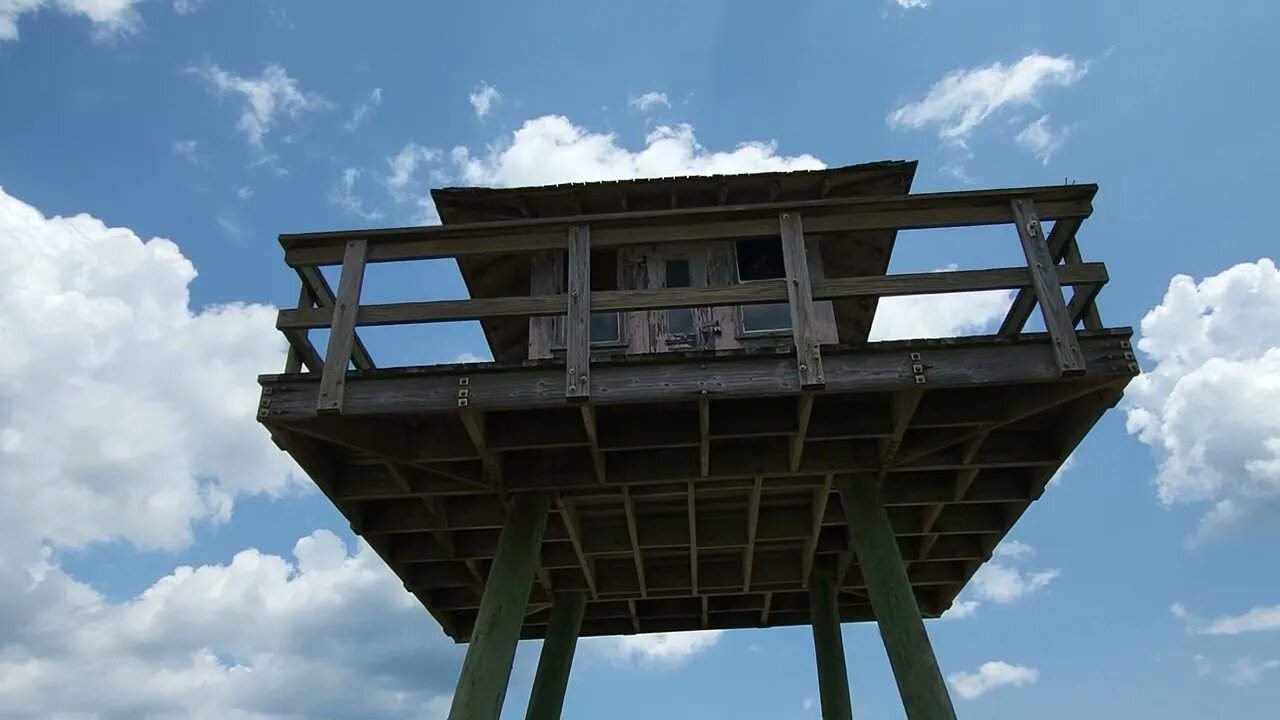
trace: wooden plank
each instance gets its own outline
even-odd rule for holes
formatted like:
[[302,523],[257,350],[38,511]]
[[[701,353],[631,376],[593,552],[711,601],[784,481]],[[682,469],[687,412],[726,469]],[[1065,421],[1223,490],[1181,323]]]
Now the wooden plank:
[[605,458],[600,448],[598,432],[598,423],[594,406],[582,405],[580,408],[584,429],[586,433],[597,480],[602,484],[606,482],[607,476]]
[[[528,358],[533,359],[553,357],[553,348],[561,342],[564,320],[563,313],[567,312],[567,302],[562,283],[564,252],[547,251],[533,254],[530,258],[530,295],[519,298],[532,304],[547,303],[557,308],[555,313],[533,314],[529,320]],[[438,314],[451,315],[450,310],[466,312],[467,308],[482,309],[467,303],[486,300],[476,298],[468,301],[434,301],[420,305],[419,309],[429,312],[433,310]],[[378,317],[380,307],[385,308],[392,319],[399,308],[409,313],[408,304],[391,304],[383,306],[366,305],[361,308],[361,318]]]
[[581,592],[556,593],[553,599],[550,623],[543,643],[526,713],[526,720],[560,720],[573,659],[586,605],[586,596]]
[[790,440],[790,468],[792,472],[798,471],[802,461],[811,416],[814,397],[812,392],[803,392],[797,400],[797,430]]
[[[973,338],[874,344],[824,353],[827,393],[898,391],[915,385],[907,350],[917,348],[928,355],[928,385],[931,389],[1036,382],[1061,378],[1045,335],[1025,335],[1013,341]],[[552,364],[540,367],[449,368],[399,368],[363,373],[348,384],[343,417],[457,411],[458,377],[469,377],[469,409],[480,411],[521,410],[564,407],[563,370]],[[593,404],[606,405],[660,401],[691,401],[706,395],[714,399],[788,396],[800,393],[793,357],[744,353],[714,358],[715,373],[707,373],[708,359],[696,356],[682,359],[652,358],[595,364],[593,371]],[[315,416],[316,380],[303,377],[264,375],[258,381],[272,393],[269,423],[283,423]],[[1131,329],[1084,334],[1080,342],[1090,376],[1118,378],[1136,376],[1137,372],[1123,356]]]
[[955,227],[1012,222],[1009,203],[1015,197],[1032,197],[1045,219],[1088,216],[1092,211],[1090,201],[1097,192],[1096,185],[1075,185],[814,200],[793,202],[721,206],[495,222],[312,233],[282,234],[280,240],[290,266],[335,264],[340,260],[342,245],[353,236],[370,240],[370,262],[560,249],[569,226],[589,223],[597,234],[595,247],[615,247],[631,244],[774,236],[778,213],[796,211],[809,218],[809,231],[817,234],[843,231]]
[[[328,282],[318,267],[301,267],[296,269],[297,274],[311,294],[314,306],[318,308],[330,309],[335,305],[336,297]],[[358,333],[355,334],[351,364],[358,370],[367,370],[377,367]],[[327,327],[329,323],[327,322],[321,327]]]
[[317,411],[321,413],[342,413],[347,369],[354,348],[356,320],[364,274],[367,250],[367,240],[354,238],[346,243],[338,293],[333,309],[333,316],[317,402]]
[[599,598],[598,589],[593,561],[586,553],[582,525],[576,508],[573,502],[561,496],[556,499],[556,503],[569,538],[572,544],[593,600]]
[[[1036,296],[1033,286],[1027,286],[1019,289],[998,331],[1000,337],[1014,337],[1021,333],[1036,305]],[[1063,259],[1069,246],[1074,242],[1074,238],[1084,218],[1061,218],[1055,222],[1048,237],[1047,244],[1054,264]],[[1060,282],[1065,283],[1061,276]]]
[[[1083,319],[1085,330],[1096,330],[1104,327],[1095,303],[1096,297],[1100,291],[1103,283],[1092,285],[1077,286],[1068,307],[1074,325]],[[1066,243],[1063,256],[1063,260],[1068,267],[1078,266],[1084,264],[1078,245],[1078,237],[1073,233]]]
[[815,571],[813,581],[809,587],[810,609],[821,706],[821,716],[823,720],[852,720],[852,714],[847,671],[842,636],[836,584],[832,571]]
[[779,215],[779,223],[793,338],[797,360],[797,366],[801,388],[807,390],[820,389],[824,384],[817,318],[809,276],[802,219],[799,213],[787,212]]
[[630,488],[623,486],[621,489],[624,511],[632,555],[635,566],[640,597],[644,599],[648,597],[645,569],[638,534],[638,526],[635,507],[631,494]]
[[[284,333],[289,345],[284,373],[298,373],[305,366],[309,372],[318,372],[322,370],[324,363],[308,337],[307,329],[285,331]],[[297,310],[309,310],[314,302],[312,294],[304,281],[300,281],[300,289]]]
[[750,590],[752,573],[754,567],[756,538],[758,526],[763,482],[763,476],[757,476],[749,495],[747,513],[747,535],[746,546],[743,556],[743,581],[742,589],[745,593]]
[[588,225],[570,227],[569,234],[568,263],[568,304],[565,324],[566,344],[566,398],[571,401],[585,401],[590,398],[590,319],[591,315],[590,260],[591,245]]
[[[887,297],[1007,289],[1030,288],[1034,285],[1026,267],[897,274],[872,277],[853,277],[812,280],[813,300],[867,297]],[[568,295],[542,289],[529,296],[502,297],[361,305],[357,314],[357,326],[375,326],[462,321],[501,317],[537,317],[563,315],[568,310]],[[592,292],[588,303],[595,312],[770,304],[788,300],[787,281],[779,279],[729,285],[686,288],[638,289]],[[284,330],[328,327],[332,320],[332,311],[324,308],[280,310],[276,328]],[[1058,268],[1059,284],[1074,286],[1103,284],[1108,278],[1104,263],[1088,263]],[[549,356],[551,343],[547,341],[546,355],[530,355],[534,357]],[[539,333],[554,332],[538,325]]]
[[699,466],[701,476],[705,477],[709,474],[710,462],[710,400],[705,397],[699,399],[698,405],[699,413],[699,434],[700,438],[699,453]]
[[1046,329],[1051,339],[1059,369],[1064,376],[1084,373],[1085,366],[1072,321],[1067,311],[1056,269],[1056,263],[1050,252],[1035,210],[1034,202],[1028,199],[1015,199],[1012,204],[1016,220],[1015,224],[1022,247],[1028,263],[1038,303],[1041,309]]
[[823,523],[831,491],[833,480],[833,475],[829,473],[823,476],[822,484],[812,492],[811,505],[813,512],[811,526],[811,536],[806,540],[802,553],[801,580],[801,587],[808,589],[814,566]]
[[489,574],[451,705],[449,720],[499,720],[534,577],[551,498],[541,493],[524,493],[513,498],[511,514],[501,533],[497,553]]
[[859,565],[908,718],[954,720],[955,713],[923,622],[920,609],[894,536],[894,532],[874,475],[839,476],[836,481],[849,525],[849,532],[857,554]]
[[694,481],[690,480],[687,484],[687,505],[688,527],[689,561],[690,567],[691,589],[692,594],[697,595],[699,591],[699,585],[698,580],[699,574],[698,526],[696,503],[696,493]]

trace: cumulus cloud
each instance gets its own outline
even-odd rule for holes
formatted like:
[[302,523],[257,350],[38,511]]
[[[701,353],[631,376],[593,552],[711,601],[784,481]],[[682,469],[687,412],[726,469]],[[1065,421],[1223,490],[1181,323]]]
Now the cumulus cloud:
[[660,105],[670,109],[671,106],[666,93],[651,91],[638,96],[633,96],[628,99],[628,104],[634,109],[641,112],[645,112]]
[[[425,187],[421,184],[418,174],[421,166],[438,160],[441,155],[440,151],[411,142],[405,144],[399,152],[386,159],[387,172],[381,181],[393,199],[398,203],[411,205],[413,209],[410,221],[421,224],[437,224],[439,220],[434,205]],[[436,177],[441,177],[439,169],[432,173]]]
[[[871,341],[916,338],[951,337],[982,332],[1004,318],[1013,299],[1013,291],[1002,290],[932,295],[890,297],[880,299],[870,333]],[[951,265],[934,272],[955,271],[957,266]]]
[[975,600],[956,600],[952,605],[940,618],[945,620],[952,619],[962,619],[972,616],[977,610],[981,603]]
[[363,173],[360,169],[352,167],[343,168],[339,185],[331,190],[329,197],[330,202],[341,209],[345,213],[356,216],[369,221],[377,220],[383,218],[383,213],[376,209],[366,209],[362,198],[355,193],[354,186]]
[[974,615],[983,603],[1007,604],[1032,594],[1044,588],[1061,574],[1057,569],[1029,571],[1014,567],[1014,563],[1035,556],[1035,549],[1028,544],[1013,540],[1007,540],[999,544],[993,552],[994,558],[984,563],[972,577],[966,588],[968,599],[956,601],[951,608],[943,615],[943,619],[960,619]]
[[254,420],[258,394],[255,375],[280,369],[285,345],[273,328],[275,308],[234,303],[193,310],[187,289],[197,272],[172,241],[159,238],[144,241],[127,228],[112,228],[87,215],[51,218],[0,190],[0,273],[13,280],[0,285],[0,335],[7,339],[7,351],[0,355],[0,499],[0,523],[10,532],[24,528],[46,542],[75,548],[97,540],[121,539],[143,547],[172,548],[188,542],[192,521],[227,519],[237,493],[284,493],[298,481],[292,463],[277,450]]
[[292,560],[250,549],[236,554],[228,564],[178,568],[125,602],[112,603],[46,561],[37,560],[24,569],[0,562],[0,574],[7,590],[0,605],[0,704],[10,718],[41,718],[57,716],[239,718],[322,717],[445,718],[461,651],[444,637],[427,614],[374,553],[362,544],[352,555],[337,536],[321,530],[296,542]]
[[693,656],[714,646],[723,634],[720,630],[697,631],[594,638],[588,638],[583,641],[593,652],[614,662],[653,668],[672,667],[683,663]]
[[1227,679],[1232,685],[1242,686],[1254,684],[1261,680],[1263,675],[1273,670],[1280,669],[1280,660],[1274,659],[1259,662],[1247,657],[1237,659],[1232,663],[1227,672]]
[[469,94],[469,101],[472,106],[475,113],[478,118],[484,118],[489,114],[495,105],[501,101],[502,97],[501,93],[495,88],[483,82]]
[[1280,604],[1271,606],[1257,606],[1239,615],[1231,616],[1222,616],[1209,620],[1201,619],[1192,614],[1180,603],[1175,603],[1169,608],[1173,615],[1186,623],[1188,632],[1196,634],[1217,635],[1236,635],[1253,632],[1280,630]]
[[1052,157],[1064,144],[1069,131],[1064,128],[1055,128],[1049,125],[1049,115],[1047,114],[1028,125],[1015,136],[1015,143],[1032,153],[1043,165],[1047,165]]
[[19,39],[18,21],[21,16],[45,8],[52,8],[65,14],[83,17],[91,22],[96,37],[105,38],[136,32],[142,27],[142,20],[135,7],[141,0],[4,0],[0,5],[0,41]]
[[1126,393],[1127,429],[1150,447],[1158,463],[1155,484],[1159,500],[1166,505],[1209,504],[1190,542],[1194,543],[1226,534],[1249,522],[1275,519],[1280,510],[1280,415],[1274,411],[1280,404],[1280,322],[1280,272],[1269,258],[1241,264],[1198,282],[1186,275],[1174,276],[1161,303],[1143,317],[1138,347],[1151,359],[1146,372],[1133,380]]
[[325,107],[329,104],[320,95],[300,91],[297,80],[289,76],[283,67],[273,63],[266,66],[262,74],[257,77],[243,77],[232,74],[212,64],[188,69],[203,79],[211,90],[220,97],[237,96],[244,105],[236,127],[253,146],[261,147],[265,136],[271,129],[279,116],[297,117],[304,113]]
[[973,131],[992,115],[1003,108],[1038,104],[1041,93],[1048,87],[1073,85],[1085,76],[1088,67],[1065,55],[1056,57],[1033,53],[1022,58],[1012,65],[997,62],[987,66],[953,71],[934,84],[922,99],[904,104],[889,114],[887,121],[893,128],[913,130],[935,127],[941,140],[963,147]]
[[382,96],[382,88],[375,88],[371,93],[368,99],[354,109],[350,118],[343,126],[349,132],[354,132],[366,119],[370,117],[380,104]]
[[947,679],[958,696],[966,700],[976,699],[995,689],[1003,687],[1017,687],[1035,683],[1040,677],[1037,669],[1012,664],[1002,661],[990,661],[982,664],[976,672],[970,673],[961,672],[949,675]]

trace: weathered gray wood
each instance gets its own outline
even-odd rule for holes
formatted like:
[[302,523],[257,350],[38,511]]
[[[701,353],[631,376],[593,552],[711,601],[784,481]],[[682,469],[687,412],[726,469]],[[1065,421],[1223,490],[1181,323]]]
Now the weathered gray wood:
[[827,568],[816,570],[809,586],[810,610],[817,668],[822,720],[852,720],[852,714],[836,587],[833,575]]
[[576,645],[585,609],[586,597],[581,592],[556,593],[553,598],[550,622],[542,647],[526,714],[526,720],[559,720],[562,710]]
[[809,274],[801,215],[794,212],[780,214],[779,221],[793,340],[797,356],[797,366],[801,389],[819,389],[824,383],[817,320]]
[[1015,197],[1032,197],[1045,219],[1089,216],[1096,185],[1080,185],[828,199],[810,201],[717,206],[685,209],[452,225],[280,235],[287,263],[293,266],[335,264],[341,257],[341,246],[355,235],[370,240],[370,262],[561,249],[565,233],[571,225],[591,224],[597,247],[615,247],[634,244],[774,236],[778,213],[792,211],[804,213],[812,233],[860,230],[929,228],[1009,223],[1013,220],[1008,203]]
[[[1061,377],[1045,335],[1026,335],[1015,341],[994,341],[988,338],[942,343],[876,344],[864,349],[828,350],[824,359],[826,393],[898,391],[914,385],[908,348],[920,347],[929,355],[928,384],[929,388],[970,387],[984,384],[1034,382]],[[389,370],[363,374],[348,384],[343,415],[378,415],[457,410],[458,377],[469,377],[469,408],[480,411],[564,406],[563,369],[553,366],[529,368]],[[794,358],[771,355],[751,355],[738,358],[716,358],[716,373],[708,375],[700,358],[658,363],[597,363],[593,368],[593,402],[600,405],[638,402],[692,400],[705,396],[746,398],[790,395],[799,392]],[[295,376],[262,376],[259,382],[271,389],[272,421],[280,422],[315,416],[316,381]],[[1122,354],[1120,343],[1128,341],[1130,330],[1089,334],[1080,341],[1089,374],[1101,377],[1130,377],[1136,374]]]
[[[815,302],[815,319],[820,343],[826,345],[839,344],[839,336],[835,318],[834,305],[830,300]],[[821,238],[811,235],[806,237],[805,245],[807,263],[811,282],[816,288],[819,283],[826,278],[825,268],[821,250]]]
[[747,536],[743,567],[743,582],[742,589],[745,593],[750,589],[755,557],[755,550],[756,538],[759,520],[761,497],[763,485],[763,477],[758,475],[751,489],[748,501],[747,518]]
[[790,453],[790,466],[792,471],[798,470],[801,463],[811,417],[814,397],[812,392],[803,392],[797,400],[797,429],[795,434],[790,440],[791,444]]
[[[518,299],[533,304],[547,304],[556,308],[556,313],[538,314],[529,319],[529,359],[552,358],[554,347],[560,344],[563,337],[563,313],[567,311],[567,302],[562,283],[564,252],[548,252],[533,254],[530,259],[530,296]],[[439,301],[417,308],[431,312],[447,311],[452,307],[455,311],[474,306],[465,304],[486,300],[474,299],[465,301]],[[393,304],[381,306],[368,305],[361,308],[360,315],[362,319],[370,316],[377,317],[379,307],[387,308],[387,315],[393,315],[402,310],[390,308],[403,308],[404,313],[409,311],[408,304]],[[443,306],[439,302],[450,303]]]
[[368,241],[361,239],[352,239],[346,243],[337,297],[333,309],[333,315],[317,401],[317,411],[339,413],[343,410],[347,368],[354,348],[356,320],[364,274]]
[[1056,270],[1056,263],[1049,250],[1033,201],[1023,198],[1012,201],[1018,235],[1028,263],[1037,300],[1041,309],[1046,329],[1052,341],[1055,357],[1062,374],[1067,375],[1084,373],[1085,365],[1072,322],[1067,310]]
[[591,245],[588,225],[573,226],[569,231],[567,268],[568,286],[568,302],[565,326],[566,350],[566,398],[572,401],[584,401],[590,398],[590,319],[591,315],[590,260]]
[[585,544],[581,521],[578,515],[574,501],[561,496],[556,499],[556,504],[559,510],[561,519],[578,560],[579,565],[593,599],[599,598],[593,561],[585,552]]
[[[333,307],[336,301],[334,292],[318,267],[311,266],[296,268],[296,272],[302,282],[310,292],[314,306],[318,308],[329,309]],[[371,355],[357,332],[354,337],[354,343],[352,357],[352,364],[358,370],[368,370],[376,367]],[[329,323],[327,320],[321,327],[328,327]]]
[[[580,409],[584,430],[586,434],[597,478],[600,483],[605,483],[607,478],[607,471],[604,456],[600,448],[598,433],[598,422],[594,406],[584,404]],[[528,428],[523,429],[527,432]]]
[[955,713],[923,622],[920,609],[894,536],[894,532],[874,475],[838,476],[836,481],[849,525],[849,530],[876,619],[898,686],[907,717],[911,720],[954,720]]
[[[1005,337],[1012,337],[1020,334],[1036,306],[1036,295],[1032,286],[1019,289],[998,331],[998,335]],[[1047,241],[1051,257],[1055,263],[1062,260],[1070,243],[1083,222],[1084,218],[1063,218],[1056,221],[1050,232]]]
[[811,528],[811,535],[805,542],[802,555],[801,578],[801,588],[808,588],[810,583],[820,538],[821,529],[824,520],[833,482],[833,475],[829,473],[824,475],[821,485],[813,491],[811,499],[811,506],[813,510]]
[[696,596],[699,592],[699,570],[700,566],[698,544],[698,523],[696,503],[696,489],[694,481],[690,480],[687,484],[687,506],[689,558],[689,566],[691,581],[691,592]]
[[[357,315],[357,326],[373,326],[461,321],[497,317],[536,317],[531,328],[531,347],[535,337],[556,338],[555,325],[539,318],[564,314],[568,307],[567,297],[559,286],[558,261],[553,257],[538,255],[534,259],[532,296],[504,297],[361,305]],[[814,300],[865,297],[885,297],[1005,289],[1028,288],[1034,285],[1025,268],[999,268],[993,269],[899,274],[876,277],[836,278],[812,281]],[[681,288],[634,289],[592,292],[589,301],[593,311],[636,311],[669,308],[711,307],[715,308],[783,302],[789,299],[785,280],[767,280],[748,283]],[[277,329],[325,328],[332,322],[332,310],[322,308],[279,311]],[[1060,285],[1098,285],[1107,282],[1106,267],[1099,262],[1058,268]],[[640,281],[633,263],[623,272],[626,284]],[[546,341],[545,357],[549,357],[553,340]],[[722,328],[720,338],[736,334]],[[713,319],[725,320],[719,313],[712,312]]]
[[[1096,330],[1104,328],[1095,300],[1102,287],[1102,283],[1076,286],[1071,300],[1068,306],[1068,310],[1073,326],[1083,320],[1085,330]],[[1068,267],[1078,266],[1084,264],[1079,250],[1077,238],[1073,235],[1066,244],[1064,255],[1064,261]]]
[[700,474],[704,477],[708,475],[710,466],[710,400],[706,398],[701,398],[698,405],[699,413],[699,460]]
[[449,714],[449,720],[498,720],[505,697],[513,660],[532,586],[551,499],[543,493],[523,493],[513,497],[511,513],[501,533],[495,558],[489,573]]
[[[311,372],[317,372],[323,369],[323,360],[319,355],[310,341],[307,329],[285,331],[284,333],[289,345],[284,373],[288,374],[300,372],[304,366]],[[300,281],[300,291],[296,309],[303,310],[310,309],[314,302],[312,294],[304,281]]]
[[623,486],[621,492],[628,534],[630,543],[629,547],[635,566],[638,583],[638,590],[641,598],[648,598],[644,563],[638,535],[638,522],[634,503],[631,495],[630,488]]

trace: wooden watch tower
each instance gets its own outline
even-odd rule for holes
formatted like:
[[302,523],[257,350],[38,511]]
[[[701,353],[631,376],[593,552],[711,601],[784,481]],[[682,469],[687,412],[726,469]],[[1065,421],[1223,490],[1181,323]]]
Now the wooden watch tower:
[[[908,717],[919,720],[955,717],[922,620],[942,614],[1072,451],[1138,372],[1126,328],[1104,328],[1093,302],[1108,276],[1103,264],[1082,262],[1075,238],[1098,188],[1087,184],[909,195],[915,162],[881,162],[818,171],[627,181],[507,189],[455,188],[432,192],[444,225],[281,235],[286,261],[302,279],[299,304],[278,317],[291,349],[284,374],[263,376],[259,419],[455,641],[469,643],[450,713],[451,720],[497,720],[519,638],[545,638],[527,718],[559,718],[578,636],[812,624],[823,718],[848,720],[851,708],[839,624],[877,621]],[[868,342],[879,298],[993,289],[1018,291],[997,334],[975,337]],[[1024,267],[886,275],[898,230],[1006,224],[1028,261]],[[356,328],[479,320],[494,362],[377,368]],[[471,299],[370,305],[360,301],[366,264],[456,257]],[[329,330],[323,357],[307,338],[312,329]],[[318,268],[342,265],[336,294]],[[1046,331],[1022,332],[1037,305]]]

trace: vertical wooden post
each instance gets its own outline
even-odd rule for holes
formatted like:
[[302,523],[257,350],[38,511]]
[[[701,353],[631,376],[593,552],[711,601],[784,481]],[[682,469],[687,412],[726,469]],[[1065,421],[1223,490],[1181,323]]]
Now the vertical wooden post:
[[842,638],[834,570],[829,563],[815,569],[809,584],[810,609],[818,676],[822,720],[852,720],[852,714],[845,657]]
[[[289,348],[286,360],[285,373],[296,373],[301,371],[304,365],[304,355],[306,346],[309,346],[309,330],[303,329],[284,333],[289,342]],[[300,290],[297,305],[298,310],[306,310],[312,308],[314,304],[314,300],[305,281],[300,279]],[[315,370],[322,367],[322,363],[313,367],[308,367],[309,370]],[[309,354],[314,355],[314,350]]]
[[[1083,318],[1085,330],[1099,330],[1104,327],[1095,303],[1096,298],[1103,284],[1094,284],[1083,286],[1076,286],[1073,292],[1073,296],[1068,306],[1069,316],[1073,325]],[[1066,266],[1081,265],[1083,261],[1076,238],[1074,234],[1066,243],[1064,250],[1064,262]]]
[[824,383],[816,314],[809,275],[801,217],[797,212],[781,213],[779,217],[782,248],[794,344],[796,349],[799,378],[802,389],[820,389]]
[[561,714],[575,649],[585,609],[586,597],[582,592],[556,593],[553,599],[550,623],[543,643],[526,715],[526,720],[559,720]]
[[589,225],[572,226],[569,231],[567,272],[568,278],[568,304],[566,322],[566,398],[571,401],[586,401],[590,395],[589,375],[590,347],[590,319],[591,315],[590,298],[590,250]]
[[346,245],[321,380],[317,408],[319,413],[341,413],[343,406],[346,374],[355,343],[355,327],[366,261],[367,241],[363,238],[348,241]]
[[520,493],[513,497],[510,512],[500,535],[494,561],[490,569],[451,707],[449,720],[498,720],[506,692],[516,648],[527,607],[550,505],[550,497],[543,493]]
[[1056,271],[1056,264],[1051,254],[1032,201],[1028,198],[1012,200],[1012,206],[1016,228],[1028,263],[1033,286],[1052,345],[1060,372],[1064,375],[1082,374],[1086,368],[1075,332],[1074,325],[1068,313]]
[[852,540],[882,638],[897,682],[908,720],[955,720],[955,713],[932,648],[874,475],[838,476],[836,481],[848,522]]

